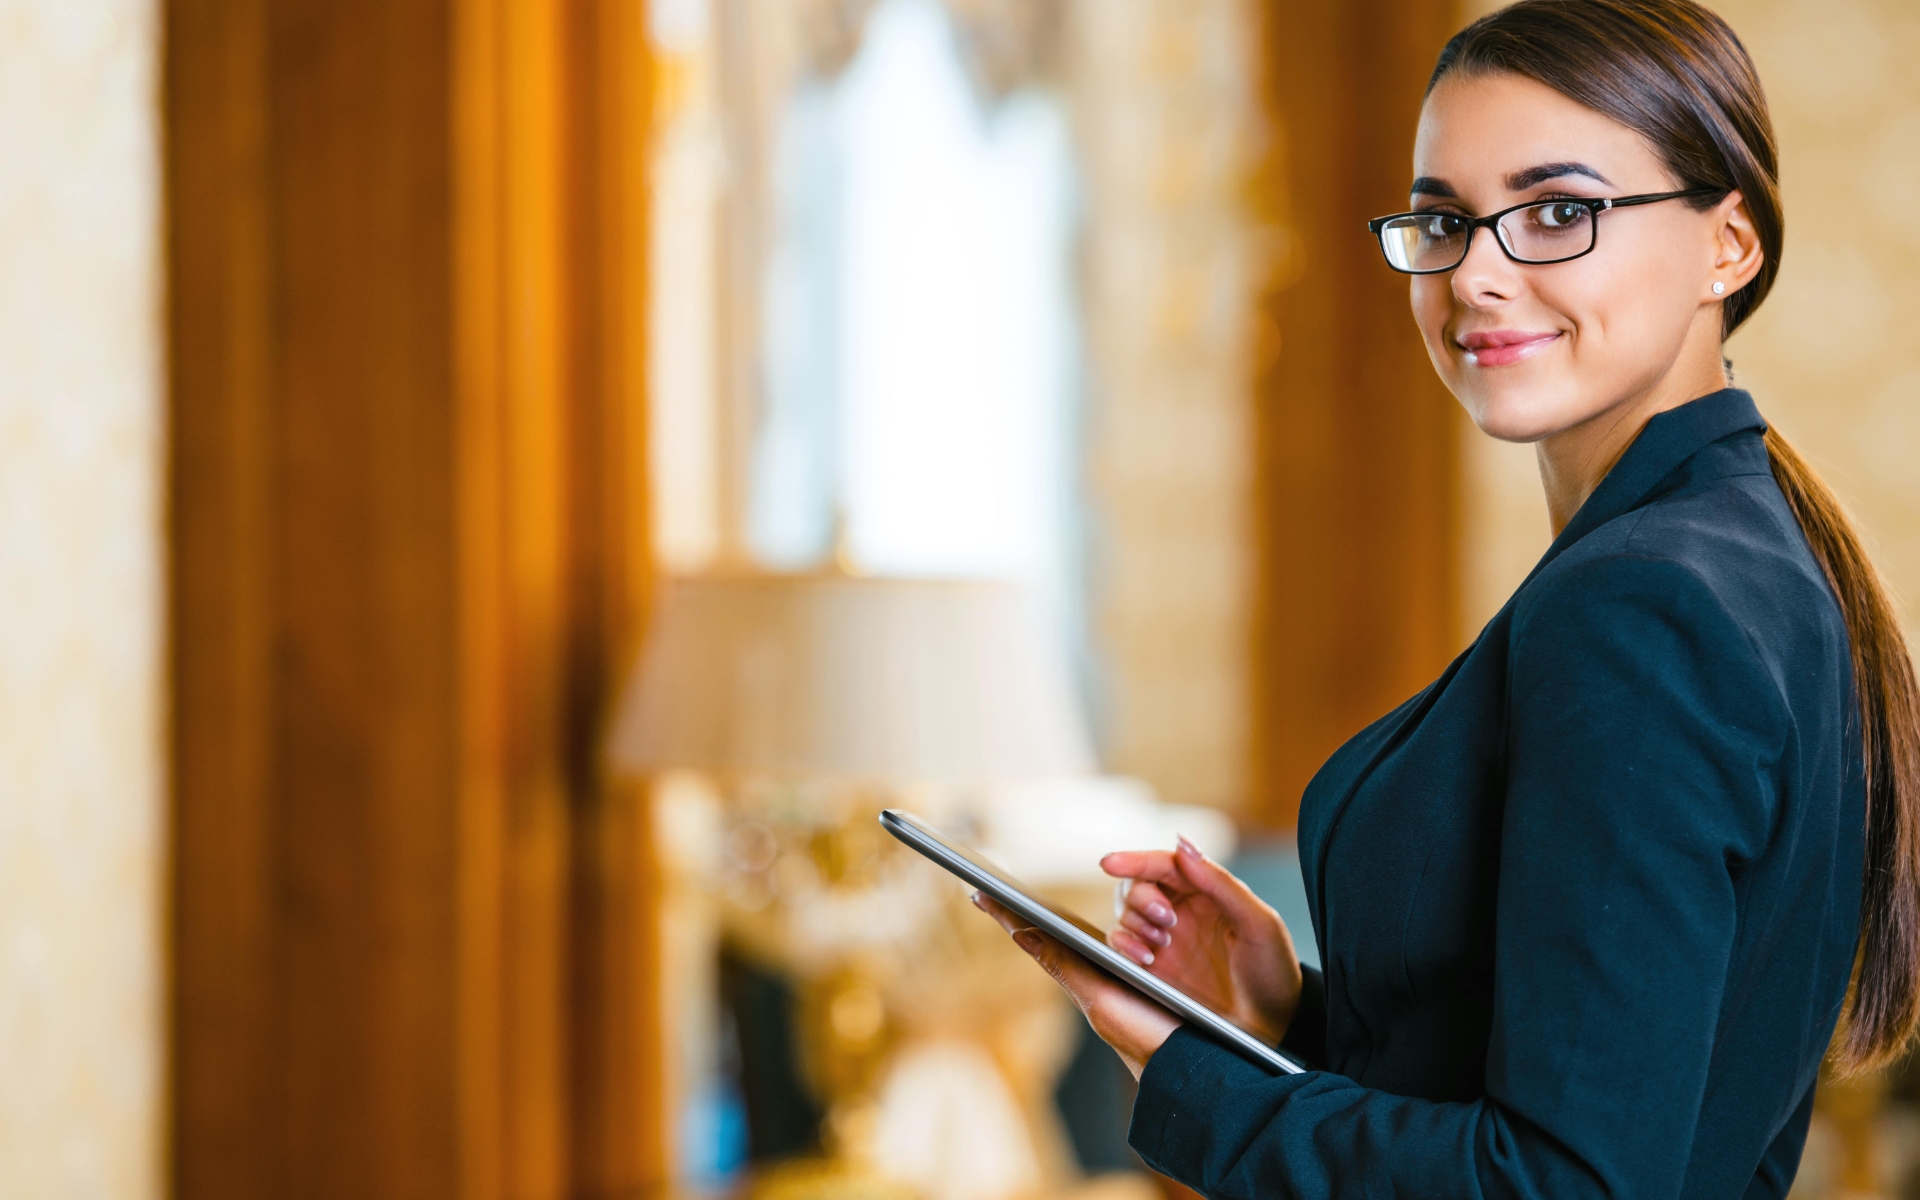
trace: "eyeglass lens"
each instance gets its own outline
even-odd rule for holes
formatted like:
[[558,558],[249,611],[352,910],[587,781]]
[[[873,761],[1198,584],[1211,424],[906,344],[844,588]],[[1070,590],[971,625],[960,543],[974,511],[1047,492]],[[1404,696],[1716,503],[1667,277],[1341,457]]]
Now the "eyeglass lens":
[[[1505,248],[1518,261],[1537,264],[1563,261],[1588,253],[1594,244],[1595,220],[1588,206],[1562,201],[1549,201],[1514,210],[1501,218],[1496,229]],[[1467,219],[1454,213],[1434,212],[1397,217],[1380,227],[1380,241],[1393,268],[1407,272],[1437,272],[1455,268],[1465,259],[1471,227]]]

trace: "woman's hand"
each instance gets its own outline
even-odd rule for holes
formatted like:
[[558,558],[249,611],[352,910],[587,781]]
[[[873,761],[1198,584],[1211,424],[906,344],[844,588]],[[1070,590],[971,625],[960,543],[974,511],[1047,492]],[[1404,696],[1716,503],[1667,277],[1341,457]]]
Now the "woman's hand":
[[1112,1046],[1137,1081],[1148,1060],[1182,1022],[1125,984],[1118,983],[1073,952],[982,893],[974,892],[973,902],[1002,925],[1022,948],[1065,989],[1088,1020],[1095,1033]]
[[1109,933],[1109,943],[1161,978],[1228,1017],[1271,1044],[1277,1044],[1290,1026],[1301,993],[1302,973],[1289,932],[1275,910],[1255,896],[1245,884],[1182,838],[1176,851],[1118,852],[1101,860],[1104,872],[1130,882],[1121,910],[1120,925]]

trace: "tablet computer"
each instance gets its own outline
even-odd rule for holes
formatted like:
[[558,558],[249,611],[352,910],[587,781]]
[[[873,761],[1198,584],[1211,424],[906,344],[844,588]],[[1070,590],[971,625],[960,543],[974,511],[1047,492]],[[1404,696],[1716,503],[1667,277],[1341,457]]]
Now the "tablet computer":
[[920,819],[902,810],[890,809],[881,813],[880,822],[894,837],[1060,941],[1106,973],[1127,984],[1219,1042],[1271,1070],[1282,1073],[1300,1073],[1306,1069],[1301,1064],[1147,970],[1106,944],[1104,933],[1071,912],[1046,901],[974,851],[950,839]]

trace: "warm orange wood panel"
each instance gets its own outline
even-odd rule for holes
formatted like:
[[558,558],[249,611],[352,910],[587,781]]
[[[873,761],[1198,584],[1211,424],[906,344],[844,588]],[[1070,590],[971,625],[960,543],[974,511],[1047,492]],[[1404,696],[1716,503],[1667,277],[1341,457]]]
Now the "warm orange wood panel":
[[174,729],[173,1172],[180,1197],[543,1197],[640,1191],[664,1173],[650,829],[638,797],[603,781],[595,752],[606,702],[632,651],[647,588],[641,329],[646,55],[637,9],[614,0],[170,0],[166,16]]
[[648,87],[642,14],[631,5],[540,0],[462,0],[458,27],[456,263],[465,594],[466,796],[462,837],[474,869],[463,889],[463,1160],[481,1195],[612,1194],[657,1181],[664,1166],[650,833],[640,794],[603,779],[598,751],[602,717],[634,649],[650,571],[644,484],[644,174]]
[[603,719],[615,704],[623,673],[636,659],[652,577],[645,407],[648,284],[646,199],[653,93],[645,6],[618,0],[575,1],[564,24],[569,141],[566,255],[574,285],[567,348],[576,403],[566,458],[581,473],[571,493],[568,521],[578,545],[592,550],[572,555],[569,627],[587,634],[566,658],[562,757],[570,793],[595,796],[573,825],[572,958],[570,1093],[569,1179],[579,1195],[620,1196],[664,1184],[669,1159],[658,934],[659,895],[647,794],[635,784],[606,779],[600,755]]
[[258,4],[178,3],[167,8],[166,42],[193,48],[188,62],[175,53],[165,84],[169,120],[194,134],[167,138],[171,430],[170,564],[172,757],[171,1124],[181,1134],[172,1183],[178,1196],[237,1197],[270,1194],[279,1135],[260,1120],[274,1093],[275,1007],[271,787],[272,546],[267,512],[273,453],[268,396],[272,370],[265,110],[266,13]]
[[1386,270],[1363,222],[1406,206],[1414,128],[1426,79],[1454,23],[1454,6],[1445,0],[1305,0],[1266,8],[1264,90],[1274,136],[1256,194],[1288,236],[1261,314],[1261,373],[1257,382],[1259,586],[1255,626],[1254,819],[1271,828],[1292,826],[1305,782],[1340,742],[1434,678],[1455,650],[1456,407],[1434,375],[1409,316],[1406,280]]

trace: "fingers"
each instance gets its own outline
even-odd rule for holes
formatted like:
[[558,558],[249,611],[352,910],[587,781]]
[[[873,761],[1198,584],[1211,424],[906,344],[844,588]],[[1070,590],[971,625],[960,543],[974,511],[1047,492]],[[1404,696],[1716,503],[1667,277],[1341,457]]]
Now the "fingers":
[[974,905],[994,918],[1012,937],[1015,942],[1070,991],[1069,978],[1075,971],[1075,964],[1085,966],[1077,955],[1065,951],[1054,940],[984,893],[976,891],[970,896]]
[[1237,920],[1264,915],[1269,909],[1241,880],[1206,856],[1186,838],[1181,837],[1172,858],[1179,873],[1191,887],[1212,899],[1228,916]]
[[983,912],[992,917],[1010,934],[1031,927],[1030,923],[982,892],[976,891],[971,896],[972,903]]
[[1078,955],[1066,949],[1051,937],[1029,927],[1013,932],[1013,940],[1025,951],[1074,998],[1084,1011],[1096,998],[1101,988],[1120,987],[1089,965]]
[[[1172,939],[1162,930],[1141,918],[1130,914],[1139,929],[1117,928],[1110,932],[1108,939],[1110,944],[1143,966],[1149,966],[1155,961],[1155,947],[1169,945]],[[1027,921],[983,893],[977,891],[970,897],[975,906],[992,917],[1029,953],[1040,957],[1029,943],[1030,939],[1045,937]],[[1078,955],[1069,955],[1075,962],[1079,962]],[[1053,944],[1052,938],[1044,938],[1046,944]]]
[[1110,1044],[1136,1080],[1141,1076],[1149,1059],[1181,1023],[1163,1009],[1109,977],[1049,937],[1031,928],[1016,931],[1012,938],[1060,985],[1088,1020],[1097,1035]]
[[[1157,949],[1171,944],[1171,936],[1162,929],[1136,914],[1129,913],[1125,919],[1125,926],[1111,931],[1108,938],[1109,943],[1143,966],[1150,966],[1154,961]],[[983,893],[975,892],[971,899],[976,906],[993,918],[1024,947],[1023,935],[1031,932],[1037,935],[1030,923]]]
[[1122,915],[1120,921],[1121,927],[1130,932],[1154,948],[1164,948],[1172,944],[1173,936],[1169,930],[1150,920],[1144,915],[1135,911],[1129,910]]
[[1100,866],[1104,872],[1113,877],[1161,882],[1183,882],[1174,863],[1171,851],[1122,851],[1109,854],[1100,860]]
[[1149,944],[1139,935],[1124,927],[1116,927],[1108,932],[1108,943],[1144,968],[1152,965],[1156,957],[1155,947]]
[[1128,912],[1136,913],[1147,921],[1162,928],[1170,929],[1177,924],[1177,916],[1171,901],[1158,885],[1137,880],[1128,893],[1123,913]]
[[[1101,1038],[1111,1045],[1134,1077],[1138,1080],[1149,1058],[1180,1024],[1177,1018],[1108,976],[1051,937],[1023,923],[1018,916],[982,893],[974,892],[972,902],[1007,928],[1013,940],[1064,989]],[[1109,939],[1137,961],[1152,964],[1152,951],[1127,929],[1115,929]]]

